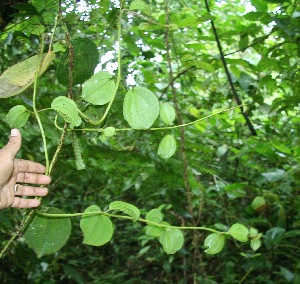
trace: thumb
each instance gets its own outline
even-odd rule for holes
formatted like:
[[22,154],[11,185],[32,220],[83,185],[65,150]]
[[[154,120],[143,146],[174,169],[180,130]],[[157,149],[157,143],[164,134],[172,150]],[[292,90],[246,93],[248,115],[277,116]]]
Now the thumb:
[[3,155],[7,155],[7,158],[14,159],[15,156],[19,150],[21,146],[21,134],[18,129],[12,129],[11,132],[9,140],[6,146],[5,145],[1,151]]

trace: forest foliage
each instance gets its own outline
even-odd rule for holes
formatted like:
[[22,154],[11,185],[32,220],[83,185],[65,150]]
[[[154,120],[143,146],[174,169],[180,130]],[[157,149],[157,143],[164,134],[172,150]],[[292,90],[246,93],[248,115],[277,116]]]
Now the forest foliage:
[[45,164],[52,178],[49,195],[43,198],[39,211],[8,209],[0,211],[1,283],[298,283],[300,279],[300,195],[300,145],[299,91],[300,87],[300,6],[297,0],[206,1],[190,0],[134,0],[130,1],[96,0],[30,0],[1,4],[0,63],[0,146],[5,145],[11,127],[21,128],[23,143],[18,156]]

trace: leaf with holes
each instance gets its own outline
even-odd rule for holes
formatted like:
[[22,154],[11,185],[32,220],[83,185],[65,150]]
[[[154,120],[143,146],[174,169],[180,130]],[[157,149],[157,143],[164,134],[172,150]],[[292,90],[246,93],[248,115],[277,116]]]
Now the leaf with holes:
[[212,233],[205,238],[204,245],[207,249],[204,251],[208,254],[214,254],[218,253],[223,249],[225,242],[225,236],[222,234]]
[[177,145],[176,146],[176,141],[173,136],[172,136],[168,134],[164,136],[159,145],[157,153],[161,158],[166,159],[171,158],[169,157],[173,156],[176,151]]
[[51,104],[51,108],[58,112],[68,124],[69,122],[71,127],[72,128],[81,124],[81,119],[78,113],[78,111],[76,103],[72,100],[68,98],[63,96],[59,96],[53,100]]
[[[46,217],[35,213],[33,218],[30,224],[27,228],[25,232],[24,237],[26,243],[30,248],[34,250],[38,257],[40,257],[54,253],[60,250],[66,243],[70,236],[71,232],[71,222],[69,218],[64,218]],[[61,209],[50,207],[45,210],[46,213],[51,214],[65,214]]]
[[146,129],[150,128],[158,116],[159,114],[159,103],[157,98],[152,92],[145,88],[141,87],[135,87],[127,92],[125,96],[123,108],[123,114],[125,119],[128,123],[133,129]]
[[39,76],[42,75],[49,66],[53,60],[54,60],[55,56],[54,52],[48,52],[50,53],[45,53],[41,55],[36,55],[16,64],[4,71],[0,77],[0,99],[9,97],[17,95],[22,92],[26,89],[34,82],[36,73],[40,63],[41,63],[40,67]]
[[182,233],[181,230],[177,229],[169,228],[165,228],[167,229],[164,229],[161,235],[159,240],[163,247],[164,251],[168,254],[173,254],[175,253],[182,248],[184,242],[184,238]]
[[6,117],[9,123],[12,128],[22,128],[26,123],[27,122],[30,115],[30,113],[26,108],[25,106],[21,105],[17,105],[12,108],[9,111]]
[[112,99],[114,92],[115,88],[115,84],[110,73],[102,71],[98,73],[93,75],[90,79],[85,82],[82,89],[82,98],[86,101],[94,105],[103,105],[107,103]]
[[119,201],[114,201],[109,204],[109,210],[114,210],[121,211],[133,218],[133,221],[137,221],[140,216],[140,212],[138,208],[135,206],[131,204],[125,202]]
[[[90,214],[92,215],[83,215],[80,222],[80,227],[83,233],[84,237],[83,243],[88,245],[97,246],[101,246],[105,244],[111,240],[113,233],[113,225],[111,221],[107,216],[99,214],[94,214],[96,215]],[[95,212],[97,213],[101,211],[99,207],[95,205],[91,205],[83,213],[90,213]]]

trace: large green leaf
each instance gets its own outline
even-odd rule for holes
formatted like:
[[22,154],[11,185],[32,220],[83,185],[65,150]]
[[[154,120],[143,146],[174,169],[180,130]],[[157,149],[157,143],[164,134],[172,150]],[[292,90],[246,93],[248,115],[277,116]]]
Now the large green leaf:
[[173,254],[175,253],[182,248],[184,242],[184,238],[182,233],[181,230],[177,229],[169,228],[165,228],[167,229],[164,229],[161,235],[159,240],[163,247],[164,251],[168,254]]
[[36,55],[29,58],[12,66],[5,71],[3,73],[0,77],[0,99],[9,97],[17,95],[22,92],[26,89],[33,83],[35,79],[35,75],[40,65],[39,76],[46,70],[53,60],[54,60],[55,56],[54,52],[48,52],[50,53],[45,53],[41,55]]
[[[113,233],[113,225],[110,219],[104,215],[98,214],[96,215],[86,215],[82,217],[80,223],[80,227],[83,233],[84,237],[83,243],[88,245],[97,246],[101,246],[105,244],[111,240]],[[99,212],[101,211],[99,207],[95,205],[91,205],[83,212],[87,213],[94,212]]]
[[158,116],[159,114],[159,103],[157,98],[152,92],[145,88],[141,87],[135,87],[127,92],[125,96],[123,108],[123,114],[125,119],[128,123],[133,129],[146,129],[150,128]]
[[[71,232],[71,222],[69,218],[64,218],[46,217],[35,213],[33,219],[30,224],[25,231],[24,238],[27,245],[34,250],[38,257],[54,253],[61,249],[66,243],[70,236]],[[61,209],[50,207],[45,210],[46,213],[53,214],[65,214]]]
[[[80,84],[92,76],[94,72],[94,70],[98,63],[99,55],[97,47],[94,42],[89,39],[85,38],[77,38],[72,41],[74,61],[73,68],[72,72],[73,84]],[[60,83],[67,85],[69,84],[69,75],[70,55],[68,49],[63,55],[60,61],[57,72],[57,77]]]
[[248,239],[249,232],[248,228],[241,224],[237,223],[236,223],[232,225],[228,231],[229,234],[235,239],[241,242],[246,242]]
[[102,71],[98,73],[93,75],[90,79],[85,82],[82,89],[82,98],[86,101],[94,105],[103,105],[107,103],[112,99],[114,92],[115,88],[115,84],[113,80],[112,79],[112,75],[107,72]]
[[76,103],[72,100],[68,98],[63,96],[58,96],[60,97],[55,98],[51,104],[51,108],[57,111],[64,119],[67,123],[70,123],[71,127],[72,128],[81,124],[81,117],[79,116],[77,107]]

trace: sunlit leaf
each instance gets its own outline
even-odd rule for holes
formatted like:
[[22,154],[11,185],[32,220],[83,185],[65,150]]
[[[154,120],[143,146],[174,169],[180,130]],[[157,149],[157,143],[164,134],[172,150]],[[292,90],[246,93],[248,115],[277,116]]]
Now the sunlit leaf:
[[109,210],[114,210],[121,211],[133,218],[133,221],[137,221],[140,216],[140,212],[138,208],[135,206],[131,204],[121,201],[114,201],[109,204]]
[[241,242],[246,242],[248,239],[249,232],[248,228],[241,224],[237,223],[235,223],[229,228],[228,233],[235,239]]
[[68,98],[63,96],[59,96],[53,100],[51,104],[51,108],[57,111],[63,118],[67,123],[70,123],[72,128],[75,126],[79,126],[81,123],[81,119],[78,113],[78,111],[76,103],[72,100]]
[[170,103],[162,102],[160,104],[160,114],[159,114],[162,121],[168,125],[172,124],[176,116],[175,110],[173,106]]
[[259,239],[255,239],[257,238],[253,239],[250,241],[250,246],[253,251],[254,251],[258,250],[261,246],[261,240]]
[[163,220],[163,216],[160,210],[158,209],[154,209],[150,210],[146,215],[146,218],[144,218],[148,221],[155,222],[155,223],[159,223]]
[[169,228],[165,228],[167,229],[164,229],[161,235],[159,240],[163,247],[164,251],[168,254],[173,254],[175,253],[182,248],[184,242],[184,238],[181,230],[177,229]]
[[135,0],[133,1],[132,1],[129,7],[129,10],[136,10],[149,11],[149,7],[144,1],[140,0]]
[[177,145],[176,146],[176,141],[173,136],[172,136],[168,134],[164,136],[159,145],[157,153],[161,158],[166,159],[171,158],[169,157],[173,156],[176,151]]
[[128,123],[133,129],[146,129],[150,128],[158,116],[159,114],[159,103],[157,98],[152,92],[145,88],[141,87],[135,87],[127,92],[125,96],[123,108],[123,114],[125,119]]
[[[71,222],[69,218],[65,218],[45,217],[36,213],[35,213],[33,218],[24,235],[25,242],[30,248],[34,250],[38,257],[54,253],[61,249],[66,243],[71,233]],[[64,212],[58,208],[50,207],[45,210],[46,213],[51,214],[64,214]]]
[[[84,237],[83,243],[88,245],[97,246],[101,246],[105,244],[111,240],[113,233],[113,225],[110,219],[104,215],[98,214],[96,215],[86,215],[82,216],[80,223],[80,227],[83,233]],[[99,212],[101,211],[99,207],[95,205],[91,205],[83,213]]]
[[13,128],[22,128],[26,123],[27,122],[30,115],[30,113],[26,108],[25,106],[21,105],[17,105],[12,108],[9,111],[6,117],[12,129]]
[[9,97],[17,95],[22,92],[26,89],[33,83],[35,79],[35,75],[40,65],[39,77],[46,70],[53,60],[54,60],[55,56],[54,52],[48,52],[50,53],[45,53],[41,55],[36,55],[16,64],[4,71],[0,77],[0,99]]
[[85,82],[84,83],[82,90],[82,98],[86,101],[94,105],[103,105],[107,103],[112,99],[114,92],[115,88],[115,84],[110,73],[102,71],[98,73],[93,75],[90,79]]
[[207,249],[204,251],[208,254],[214,254],[218,253],[223,249],[225,242],[225,236],[222,234],[212,233],[205,238],[204,245]]

